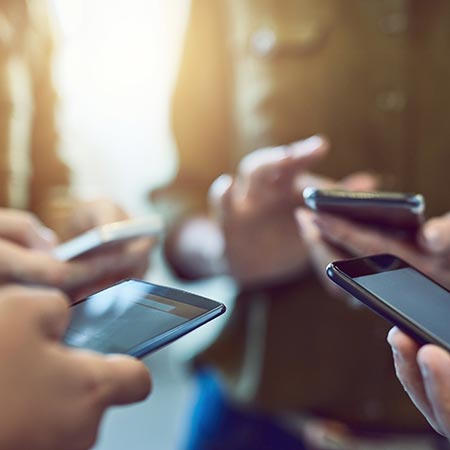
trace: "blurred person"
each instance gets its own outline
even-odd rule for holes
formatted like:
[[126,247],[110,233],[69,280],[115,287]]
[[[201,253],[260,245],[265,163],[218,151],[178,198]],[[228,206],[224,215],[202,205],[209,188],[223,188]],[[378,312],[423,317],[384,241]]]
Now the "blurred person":
[[[29,1],[23,0],[5,0],[0,3],[0,145],[0,206],[29,210],[38,216],[47,226],[56,231],[60,239],[65,240],[95,226],[128,218],[128,214],[119,206],[104,197],[85,201],[78,199],[71,193],[70,172],[58,153],[59,142],[56,118],[57,98],[52,79],[54,44],[49,6],[46,0]],[[149,243],[139,245],[123,246],[129,254],[134,254],[129,267],[122,266],[123,271],[117,279],[142,275],[147,267],[147,256],[149,252]]]
[[[449,207],[441,191],[447,177],[449,132],[446,119],[450,112],[450,92],[447,85],[450,63],[443,57],[450,47],[450,3],[441,1],[431,3],[415,0],[346,2],[284,0],[279,2],[193,0],[180,70],[173,101],[173,125],[179,151],[179,169],[174,183],[153,193],[153,199],[168,203],[174,226],[165,246],[167,260],[180,277],[195,278],[230,272],[241,288],[229,321],[216,342],[196,359],[200,387],[191,427],[188,449],[369,448],[435,448],[439,445],[427,425],[407,399],[390,368],[391,362],[384,341],[388,326],[371,313],[326,295],[310,265],[318,255],[310,255],[309,236],[298,236],[293,210],[302,203],[300,186],[340,180],[351,189],[372,189],[378,185],[375,177],[355,173],[364,168],[381,175],[381,186],[424,194],[431,217],[440,214]],[[207,194],[210,184],[222,173],[238,174],[221,178],[211,189],[213,211],[208,211]],[[330,144],[320,136],[288,145],[319,132],[329,137]],[[306,173],[307,169],[328,176],[329,181]]]
[[127,404],[143,400],[150,393],[151,381],[148,371],[143,363],[127,356],[108,356],[72,349],[62,344],[61,340],[68,325],[69,313],[67,298],[56,290],[5,285],[0,288],[0,396],[2,400],[0,427],[0,450],[61,450],[87,450],[94,445],[103,413],[111,406]]
[[428,345],[421,347],[397,328],[393,328],[388,335],[388,341],[392,348],[397,376],[414,403],[437,432],[450,439],[450,356],[446,350],[434,345]]

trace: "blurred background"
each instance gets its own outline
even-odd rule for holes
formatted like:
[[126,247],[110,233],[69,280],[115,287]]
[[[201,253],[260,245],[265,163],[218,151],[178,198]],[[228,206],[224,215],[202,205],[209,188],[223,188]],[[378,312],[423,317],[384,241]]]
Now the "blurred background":
[[[169,123],[169,105],[190,0],[53,0],[55,20],[59,41],[55,79],[61,97],[60,124],[63,138],[61,150],[74,171],[74,185],[81,195],[88,196],[101,192],[117,200],[134,214],[144,214],[152,209],[147,197],[149,189],[166,181],[173,175],[176,165],[174,146]],[[153,374],[154,390],[150,399],[141,404],[113,410],[106,416],[96,450],[150,449],[167,450],[178,449],[183,438],[191,400],[195,387],[185,362],[196,349],[205,345],[221,326],[221,322],[211,324],[145,360]],[[232,290],[225,278],[181,287],[224,301],[232,297]],[[156,253],[148,279],[154,283],[176,285],[175,281],[165,269],[160,255]]]
[[180,0],[53,0],[57,31],[59,35],[59,53],[55,76],[62,100],[61,119],[64,152],[76,173],[76,187],[87,196],[98,188],[132,208],[139,209],[147,202],[146,194],[151,186],[163,183],[174,171],[174,155],[168,120],[169,99],[175,75],[189,1]]

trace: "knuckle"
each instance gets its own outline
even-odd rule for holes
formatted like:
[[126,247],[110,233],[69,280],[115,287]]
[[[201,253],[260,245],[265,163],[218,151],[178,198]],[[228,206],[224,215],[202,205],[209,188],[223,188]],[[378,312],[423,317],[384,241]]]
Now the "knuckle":
[[19,285],[9,284],[11,285],[6,285],[0,288],[0,296],[2,302],[6,302],[20,304],[28,303],[32,301],[34,297],[32,295],[32,289],[28,288]]
[[98,370],[95,370],[97,365],[92,364],[90,368],[84,371],[82,380],[81,381],[81,387],[82,393],[88,400],[91,405],[97,407],[105,402],[105,397],[104,380],[100,375]]
[[36,230],[36,228],[38,225],[38,221],[36,217],[31,213],[22,210],[20,219],[22,230],[27,233],[30,233]]

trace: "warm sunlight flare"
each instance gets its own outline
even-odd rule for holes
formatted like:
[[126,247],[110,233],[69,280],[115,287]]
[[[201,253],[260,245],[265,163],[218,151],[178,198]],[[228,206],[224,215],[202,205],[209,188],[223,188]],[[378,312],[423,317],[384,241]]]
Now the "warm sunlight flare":
[[[87,195],[100,188],[134,208],[143,201],[149,186],[160,183],[169,177],[173,167],[173,150],[168,122],[168,111],[170,94],[174,77],[179,45],[182,35],[187,1],[180,0],[159,1],[154,0],[54,0],[56,25],[59,30],[59,63],[56,77],[62,100],[62,125],[64,132],[64,151],[78,172],[82,172],[77,181],[78,190]],[[99,179],[98,165],[104,165],[107,160],[109,165]]]

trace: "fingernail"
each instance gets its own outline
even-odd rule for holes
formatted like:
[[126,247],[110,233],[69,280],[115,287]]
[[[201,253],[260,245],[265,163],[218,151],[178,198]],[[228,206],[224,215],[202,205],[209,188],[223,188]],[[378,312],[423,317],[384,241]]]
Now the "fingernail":
[[290,144],[291,149],[294,156],[307,156],[313,153],[319,149],[324,143],[324,139],[318,135],[314,135],[304,140],[300,141]]
[[38,233],[43,239],[51,244],[56,244],[57,240],[57,237],[55,232],[49,228],[44,226],[40,227],[39,228]]

